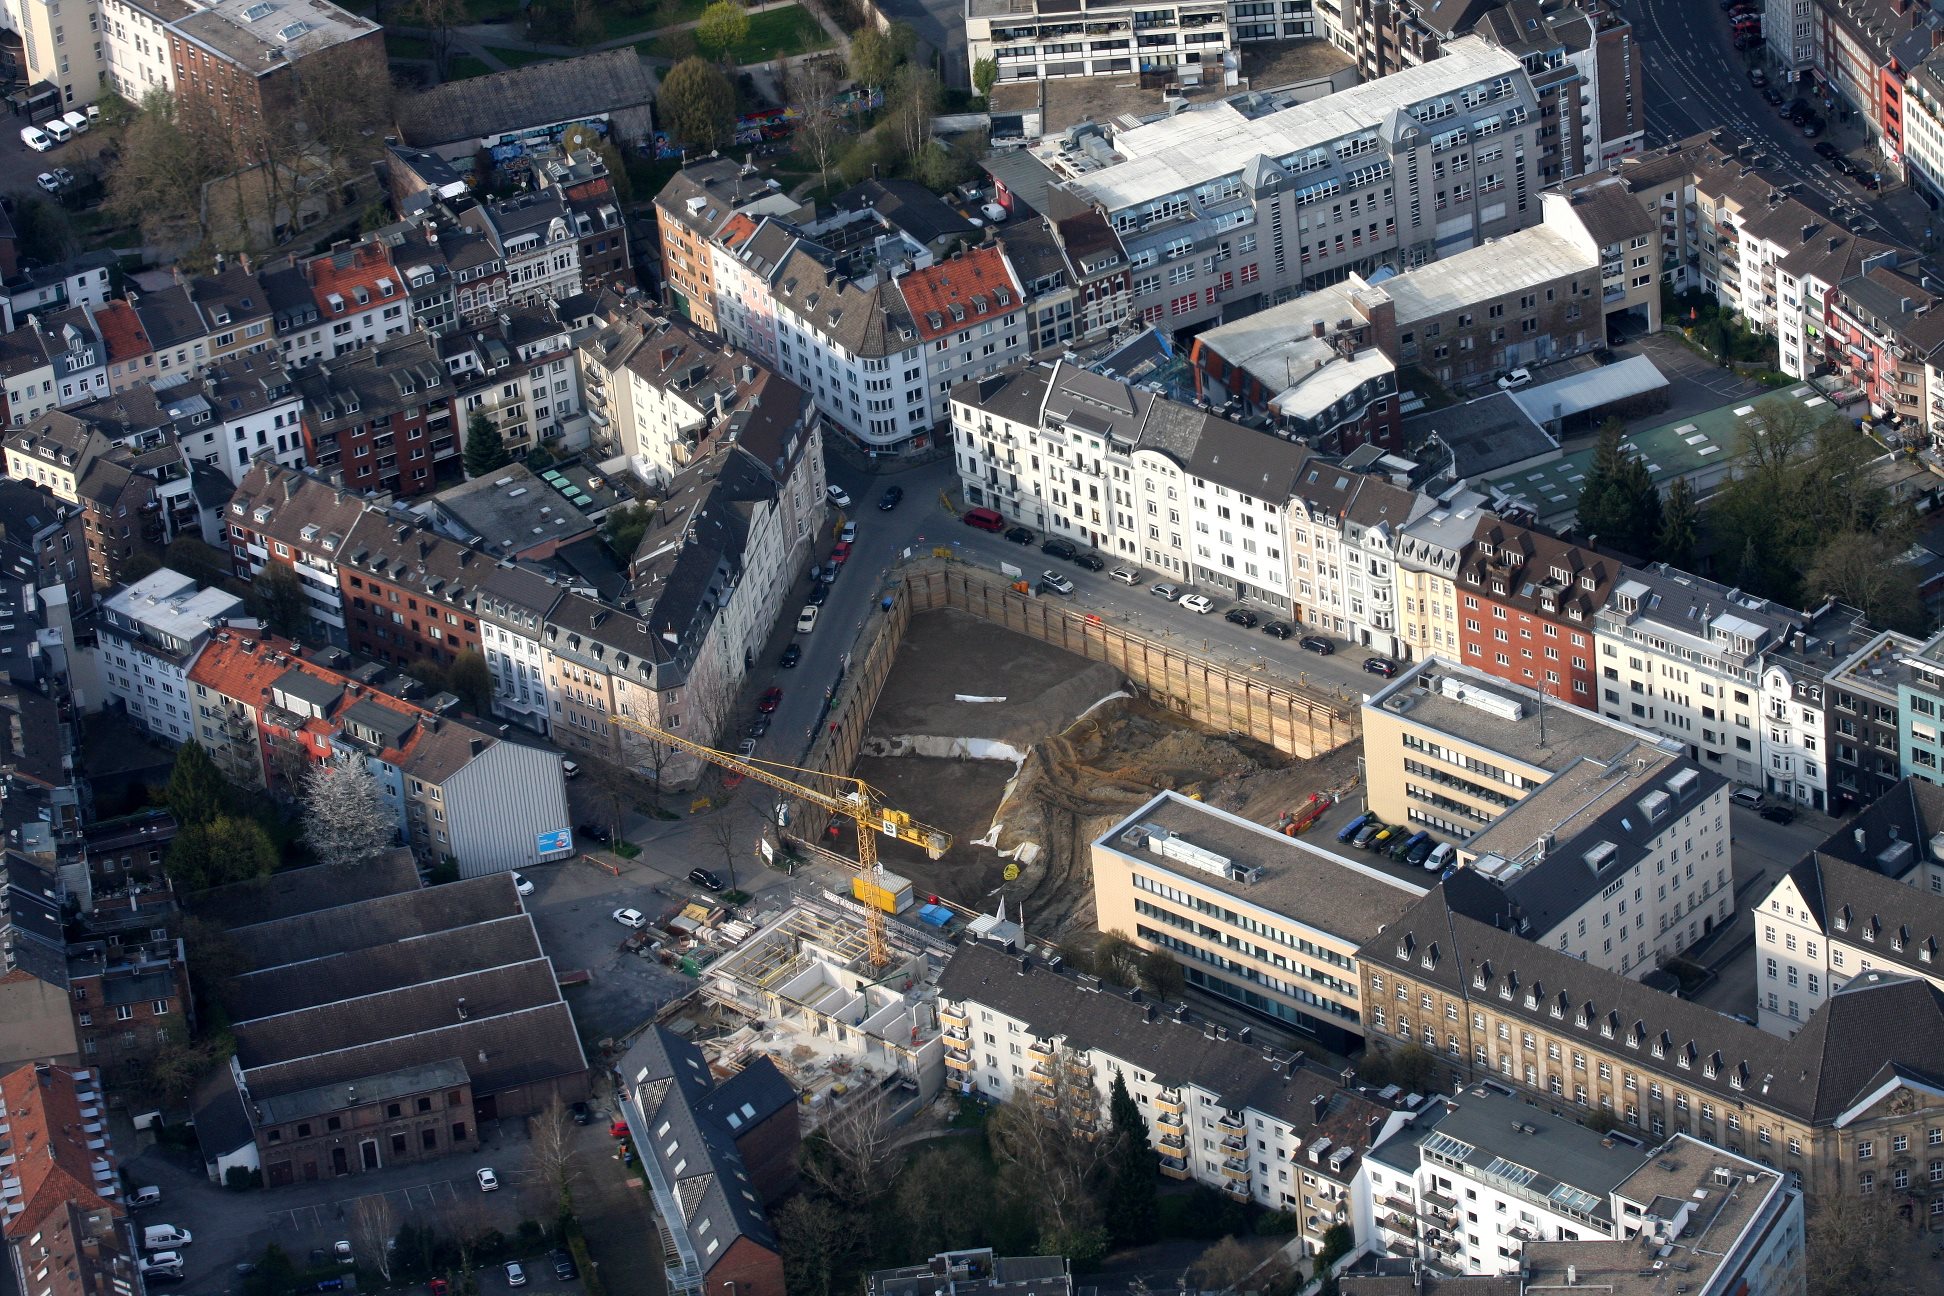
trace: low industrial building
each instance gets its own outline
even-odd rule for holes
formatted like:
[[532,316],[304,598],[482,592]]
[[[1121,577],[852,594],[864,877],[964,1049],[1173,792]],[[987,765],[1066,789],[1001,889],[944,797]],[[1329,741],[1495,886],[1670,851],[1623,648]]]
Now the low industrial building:
[[479,149],[492,149],[497,159],[519,156],[534,145],[557,145],[566,127],[585,124],[615,141],[631,144],[647,139],[652,129],[653,78],[633,46],[552,60],[444,84],[404,98],[397,109],[402,143],[469,166]]
[[1355,951],[1424,894],[1424,889],[1171,791],[1162,791],[1090,845],[1099,929],[1127,934],[1144,948],[1168,950],[1180,959],[1187,984],[1317,1038],[1331,1051],[1352,1051],[1363,1034]]

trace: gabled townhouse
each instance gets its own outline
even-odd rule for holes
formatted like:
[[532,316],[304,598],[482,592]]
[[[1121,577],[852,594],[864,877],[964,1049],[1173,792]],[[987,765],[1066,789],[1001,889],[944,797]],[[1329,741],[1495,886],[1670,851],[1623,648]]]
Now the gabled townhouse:
[[101,673],[109,698],[118,703],[128,718],[160,742],[174,746],[194,737],[195,722],[188,681],[188,669],[218,628],[243,617],[243,600],[221,589],[202,589],[192,578],[165,567],[103,599],[99,629]]
[[303,468],[308,454],[302,427],[303,397],[277,352],[268,347],[253,351],[237,352],[203,366],[196,376],[158,390],[157,398],[176,425],[184,453],[218,470],[233,483],[240,484],[255,459],[264,455],[287,469]]
[[407,294],[382,242],[362,241],[307,260],[300,265],[312,292],[328,350],[323,355],[337,356],[409,333],[412,327]]
[[1402,527],[1395,562],[1395,574],[1401,656],[1404,661],[1440,656],[1456,661],[1461,655],[1459,604],[1456,580],[1461,558],[1475,534],[1481,517],[1490,514],[1485,496],[1460,484],[1447,490]]
[[81,510],[72,501],[63,501],[45,486],[31,481],[0,478],[0,568],[9,580],[38,591],[63,589],[69,608],[76,616],[93,606],[93,590],[86,571],[86,544]]
[[607,285],[621,291],[633,286],[626,225],[614,187],[599,154],[583,149],[567,158],[549,160],[537,170],[536,180],[545,188],[558,190],[567,207],[568,218],[578,242],[577,261],[580,286],[589,289]]
[[549,733],[558,713],[550,688],[542,633],[556,604],[565,596],[564,588],[531,566],[501,562],[484,573],[472,590],[471,607],[480,624],[481,650],[493,675],[493,713],[544,736]]
[[357,490],[382,490],[408,496],[422,493],[436,486],[440,465],[459,456],[463,432],[453,419],[454,388],[438,356],[435,338],[412,333],[305,366],[294,373],[294,384],[301,398],[308,461],[315,467],[341,472],[347,486]]
[[1852,809],[1872,803],[1895,786],[1904,777],[1903,730],[1900,690],[1904,677],[1903,659],[1921,649],[1924,642],[1891,630],[1867,636],[1846,655],[1839,655],[1825,677],[1825,689],[1830,699],[1829,738],[1832,773],[1829,805],[1835,810]]
[[81,306],[30,316],[25,327],[7,333],[4,351],[0,351],[0,374],[4,374],[8,421],[18,428],[50,410],[67,409],[109,393],[109,351],[92,317],[93,306]]
[[683,166],[654,199],[660,239],[662,275],[675,296],[674,306],[705,330],[720,331],[712,243],[729,219],[740,213],[754,219],[773,215],[796,223],[814,218],[814,207],[790,199],[778,182],[754,167],[726,158],[713,157]]
[[508,267],[492,225],[482,208],[474,207],[461,212],[451,221],[427,217],[426,228],[428,242],[436,235],[440,251],[450,268],[456,309],[462,324],[476,324],[504,306],[509,297]]
[[777,343],[777,308],[773,292],[773,277],[801,235],[799,228],[776,217],[753,218],[737,213],[709,244],[717,303],[717,330],[732,344],[747,351],[772,368],[779,366]]
[[1820,811],[1833,811],[1842,804],[1836,777],[1837,700],[1830,681],[1839,664],[1877,634],[1858,610],[1832,601],[1813,611],[1785,639],[1769,646],[1762,654],[1761,699],[1763,718],[1763,788],[1769,795]]
[[1924,284],[1925,277],[1914,263],[1902,270],[1889,255],[1864,261],[1861,271],[1842,280],[1828,300],[1822,357],[1835,373],[1869,402],[1872,415],[1899,429],[1907,429],[1914,444],[1936,446],[1944,443],[1944,386],[1932,386],[1931,378],[1944,371],[1944,310],[1937,309],[1944,300]]
[[1353,643],[1392,658],[1402,657],[1409,644],[1402,617],[1397,566],[1404,526],[1433,509],[1434,501],[1425,494],[1400,487],[1378,477],[1363,476],[1344,516],[1341,540],[1346,608]]
[[[1925,779],[1906,778],[1801,859],[1754,901],[1751,911],[1756,942],[1757,1024],[1784,1038],[1793,1037],[1850,979],[1873,969],[1918,978],[1944,989],[1944,963],[1940,963],[1940,941],[1944,941],[1944,860],[1930,843],[1944,828],[1944,789]],[[1944,1144],[1929,1144],[1923,1180],[1935,1191],[1944,1190]],[[1886,1172],[1904,1163],[1896,1154],[1909,1148],[1884,1148]]]
[[212,274],[183,277],[193,301],[209,329],[208,350],[211,359],[219,361],[231,355],[270,349],[276,345],[274,311],[248,256],[231,260],[219,254]]
[[438,338],[438,351],[454,385],[454,419],[463,434],[475,416],[483,417],[499,431],[509,454],[518,460],[537,447],[563,441],[568,429],[582,426],[578,371],[574,357],[572,330],[555,319],[547,301],[513,304],[479,328]]
[[26,268],[8,278],[0,290],[0,302],[4,302],[4,313],[0,318],[15,327],[28,315],[75,306],[104,304],[111,298],[113,286],[111,272],[117,261],[116,254],[106,249],[83,254],[51,266]]
[[404,221],[375,230],[371,237],[384,243],[407,288],[413,329],[442,336],[459,325],[453,272],[433,219],[425,218],[414,221]]
[[[989,244],[954,254],[947,260],[900,275],[895,279],[924,355],[929,394],[925,419],[930,426],[942,428],[949,424],[950,395],[955,386],[1001,370],[1027,354],[1029,346],[1021,289],[1000,246]],[[874,405],[867,383],[866,409]]]
[[293,261],[287,259],[280,264],[265,267],[259,276],[265,297],[273,313],[273,325],[277,346],[289,367],[295,370],[317,359],[334,354],[318,300],[303,269]]
[[[1764,788],[1769,753],[1767,708],[1763,696],[1763,656],[1805,630],[1807,615],[1712,581],[1657,564],[1650,568],[1624,568],[1611,583],[1606,601],[1593,620],[1599,660],[1598,708],[1602,714],[1652,729],[1680,741],[1694,759],[1743,785]],[[1811,777],[1821,776],[1821,752],[1803,752]]]
[[[867,447],[882,451],[924,445],[931,435],[930,348],[922,341],[905,297],[890,277],[902,258],[887,266],[874,260],[854,278],[851,262],[808,240],[798,240],[771,277],[779,372],[814,396],[827,417]],[[932,336],[950,345],[943,315]]]
[[108,383],[106,394],[123,392],[139,383],[150,382],[156,377],[156,355],[140,316],[132,305],[124,299],[115,299],[95,309],[94,320],[107,352]]
[[336,482],[314,472],[289,469],[266,457],[253,460],[224,511],[227,542],[238,577],[253,580],[270,561],[290,565],[298,575],[308,603],[312,630],[320,641],[348,647],[343,598],[337,568],[344,542],[365,510],[363,498],[345,489],[340,478]]
[[28,427],[14,429],[5,440],[9,476],[39,484],[60,499],[80,506],[91,582],[97,591],[115,587],[125,566],[139,551],[161,549],[168,539],[163,515],[148,506],[157,503],[157,476],[181,465],[180,453],[173,443],[140,453],[114,443],[91,423],[60,411],[48,411]]
[[504,260],[508,304],[521,305],[558,299],[580,291],[579,226],[559,189],[543,189],[483,208]]
[[150,345],[155,354],[157,380],[166,381],[194,375],[209,356],[209,327],[186,286],[178,281],[157,290],[127,294],[127,299],[140,317]]
[[1543,691],[1548,698],[1588,709],[1600,709],[1603,684],[1594,667],[1596,619],[1621,575],[1618,562],[1535,530],[1506,523],[1487,514],[1461,561],[1457,584],[1460,600],[1461,662],[1498,678]]
[[494,560],[473,546],[434,532],[429,519],[406,510],[370,503],[338,550],[338,566],[350,648],[363,656],[407,668],[420,660],[447,667],[460,652],[480,649],[480,626],[469,604],[472,589]]

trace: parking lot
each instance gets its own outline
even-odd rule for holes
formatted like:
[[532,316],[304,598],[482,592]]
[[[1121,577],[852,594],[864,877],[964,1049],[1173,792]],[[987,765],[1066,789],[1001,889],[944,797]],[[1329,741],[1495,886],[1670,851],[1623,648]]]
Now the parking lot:
[[0,129],[0,192],[12,196],[46,196],[36,184],[36,176],[59,167],[67,168],[83,179],[99,171],[98,156],[105,143],[102,133],[92,130],[46,152],[35,152],[22,141],[19,128],[27,124],[25,118],[9,118],[5,129]]

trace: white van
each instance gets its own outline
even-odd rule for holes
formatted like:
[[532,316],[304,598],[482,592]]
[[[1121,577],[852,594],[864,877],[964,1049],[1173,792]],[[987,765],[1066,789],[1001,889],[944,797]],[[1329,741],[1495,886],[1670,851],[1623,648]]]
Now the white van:
[[28,126],[21,129],[20,137],[27,146],[35,151],[44,152],[53,148],[54,142],[46,133],[34,126]]
[[146,1226],[143,1231],[143,1246],[145,1250],[156,1251],[185,1246],[192,1242],[192,1235],[187,1231],[168,1224]]
[[42,128],[55,143],[66,143],[73,138],[74,132],[63,118],[53,118],[44,123]]
[[1424,868],[1428,871],[1441,871],[1455,862],[1456,853],[1454,844],[1441,842],[1434,848],[1425,861]]
[[88,105],[86,111],[87,117],[90,123],[99,122],[101,113],[100,107],[98,103],[93,103]]
[[82,111],[71,111],[64,114],[61,120],[66,124],[75,135],[86,133],[90,127],[90,120]]
[[160,1204],[163,1198],[162,1190],[155,1186],[146,1186],[135,1189],[130,1196],[130,1206],[136,1208],[148,1207]]

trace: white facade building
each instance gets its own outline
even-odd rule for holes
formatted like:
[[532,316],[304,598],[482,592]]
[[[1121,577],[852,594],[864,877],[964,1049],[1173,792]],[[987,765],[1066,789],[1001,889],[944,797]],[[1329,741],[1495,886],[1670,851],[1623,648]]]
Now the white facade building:
[[157,92],[174,95],[175,75],[166,33],[164,12],[176,16],[188,6],[169,0],[99,0],[104,78],[109,88],[131,103],[139,105],[147,95]]
[[129,717],[161,741],[174,745],[190,739],[196,732],[187,676],[188,670],[215,629],[242,615],[243,601],[219,589],[201,589],[192,578],[164,567],[103,600],[100,632],[101,675],[109,697],[122,703]]

